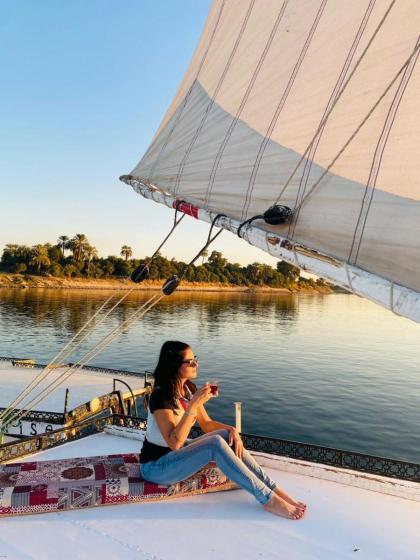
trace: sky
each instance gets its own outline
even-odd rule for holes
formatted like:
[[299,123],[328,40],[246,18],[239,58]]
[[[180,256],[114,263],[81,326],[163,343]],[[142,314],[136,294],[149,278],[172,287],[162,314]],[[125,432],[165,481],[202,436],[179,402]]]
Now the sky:
[[[1,0],[0,5],[0,64],[2,80],[0,91],[0,184],[1,196],[0,251],[6,243],[33,244],[57,241],[58,236],[84,233],[102,256],[119,254],[122,244],[133,247],[133,256],[140,258],[152,253],[169,230],[173,216],[171,210],[142,198],[117,179],[133,169],[147,148],[188,66],[208,13],[211,0],[73,0],[69,2],[54,0]],[[187,217],[162,253],[166,256],[188,261],[204,243],[208,232],[208,225]],[[225,231],[211,248],[222,252],[230,261],[245,264],[257,261],[275,265],[276,260]]]

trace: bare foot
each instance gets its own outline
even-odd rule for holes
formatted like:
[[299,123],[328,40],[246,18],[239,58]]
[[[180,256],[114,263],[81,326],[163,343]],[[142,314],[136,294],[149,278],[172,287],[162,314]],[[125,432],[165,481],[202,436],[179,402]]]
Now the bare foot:
[[298,501],[295,500],[284,491],[278,487],[274,490],[274,491],[277,496],[278,496],[286,502],[300,509],[301,509],[305,510],[307,506],[305,503]]
[[305,512],[305,510],[286,502],[286,501],[275,494],[273,496],[267,504],[263,505],[264,509],[269,512],[289,519],[296,520],[301,519]]

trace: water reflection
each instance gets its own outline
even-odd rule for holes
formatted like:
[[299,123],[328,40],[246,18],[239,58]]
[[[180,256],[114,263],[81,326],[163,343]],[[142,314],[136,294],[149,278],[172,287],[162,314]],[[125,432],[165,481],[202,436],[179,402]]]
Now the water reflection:
[[[73,336],[111,295],[112,298],[98,318],[105,315],[124,294],[121,290],[114,294],[105,290],[67,290],[40,289],[36,290],[26,289],[0,289],[1,306],[0,311],[0,322],[7,323],[12,317],[14,322],[25,319],[32,328],[53,327],[62,333]],[[168,319],[186,315],[198,322],[200,328],[215,333],[227,320],[231,322],[244,315],[250,317],[254,321],[272,321],[275,316],[278,321],[289,321],[291,329],[297,313],[296,299],[292,296],[284,295],[275,296],[268,294],[249,294],[217,292],[180,292],[160,301],[156,307],[150,311],[149,316],[155,319],[163,312]],[[156,292],[133,292],[113,310],[109,318],[115,325],[123,323]]]
[[[220,381],[220,398],[209,402],[209,412],[222,421],[232,423],[234,419],[233,401],[243,401],[243,426],[245,431],[416,461],[420,461],[420,374],[418,370],[420,326],[398,317],[357,297],[346,295],[305,295],[235,294],[219,292],[180,292],[162,301],[93,360],[92,364],[133,370],[154,369],[161,344],[166,340],[177,338],[189,343],[200,358],[199,383],[216,376]],[[39,290],[1,289],[0,294],[0,355],[34,357],[40,362],[49,361],[95,312],[110,295],[107,291],[79,290]],[[129,296],[102,325],[97,325],[90,337],[70,359],[74,362],[114,328],[120,325],[151,296],[153,292],[138,292]],[[120,291],[114,302],[124,294]]]

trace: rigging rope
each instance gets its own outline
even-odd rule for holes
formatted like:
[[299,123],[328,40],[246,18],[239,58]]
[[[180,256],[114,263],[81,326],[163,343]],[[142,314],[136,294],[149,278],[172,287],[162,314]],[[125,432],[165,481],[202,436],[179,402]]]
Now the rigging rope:
[[[67,359],[91,333],[93,326],[99,327],[109,316],[114,310],[118,306],[134,291],[134,287],[129,290],[101,317],[99,321],[92,325],[93,321],[98,315],[114,297],[113,293],[99,308],[94,314],[79,330],[65,346],[57,354],[39,373],[28,385],[4,410],[0,415],[0,434],[4,425],[9,423],[8,418],[17,405],[21,403],[28,395],[35,388],[50,374],[50,372],[56,369],[55,364]],[[143,267],[143,280],[151,263],[176,228],[186,215],[184,213],[177,221],[178,207],[182,201],[177,201],[173,226],[158,248]],[[78,338],[89,326],[89,329],[82,338]],[[133,274],[140,268],[139,266]]]
[[169,295],[175,291],[188,270],[194,263],[202,254],[208,247],[224,230],[220,228],[219,232],[212,237],[211,236],[212,231],[217,221],[221,217],[227,217],[223,214],[217,214],[213,220],[210,229],[206,243],[200,250],[197,254],[184,268],[179,275],[174,275],[166,281],[162,289],[165,295]]
[[206,243],[190,262],[185,266],[179,278],[181,280],[185,275],[187,271],[202,254],[208,247],[224,230],[220,229],[218,233],[211,237],[212,232],[219,218],[227,216],[224,214],[217,214],[212,221]]
[[72,375],[78,371],[114,340],[118,337],[121,331],[129,327],[136,319],[140,318],[165,296],[163,294],[156,294],[144,303],[142,307],[135,312],[127,319],[122,323],[116,327],[100,341],[77,362],[64,371],[56,379],[52,381],[29,401],[22,410],[16,411],[2,424],[2,429],[12,423],[18,421],[25,416],[40,402],[45,399],[48,395],[56,389]]
[[158,254],[160,250],[172,234],[180,222],[185,218],[186,214],[182,214],[178,221],[177,216],[179,210],[179,206],[183,201],[177,199],[175,209],[174,223],[172,228],[156,250],[145,265],[141,265],[134,270],[131,275],[131,279],[136,283],[140,282],[144,280],[149,270],[149,267],[153,260]]
[[356,71],[383,25],[391,10],[397,0],[392,0],[370,39],[351,72],[330,108],[320,122],[313,137],[284,185],[274,204],[278,204],[281,198],[288,187],[300,166],[305,159],[312,147],[319,133],[325,125],[331,114],[354,75]]
[[40,402],[44,399],[74,373],[78,371],[102,350],[116,339],[122,331],[130,327],[133,322],[142,317],[151,309],[166,295],[170,295],[176,289],[190,267],[202,254],[207,248],[223,231],[223,228],[212,237],[212,232],[218,219],[225,215],[219,214],[213,219],[206,243],[200,250],[196,256],[186,265],[179,276],[175,275],[166,281],[161,289],[163,293],[154,295],[147,301],[127,319],[122,323],[116,327],[80,359],[69,367],[31,399],[25,406],[25,408],[17,411],[13,410],[5,420],[0,419],[1,423],[1,431],[4,432],[6,427],[13,422],[18,421],[25,416]]
[[[16,405],[24,399],[29,392],[49,374],[50,370],[56,369],[53,366],[60,360],[65,359],[75,350],[71,346],[76,340],[79,335],[89,326],[94,319],[114,296],[113,293],[98,309],[91,318],[87,321],[64,347],[40,372],[17,397],[4,410],[0,415],[0,423],[5,418]],[[69,346],[71,350],[68,350]]]
[[411,62],[413,58],[419,52],[420,45],[416,45],[410,56],[394,77],[374,104],[365,116],[361,122],[331,162],[308,192],[302,199],[298,206],[294,210],[294,214],[298,213],[305,202],[313,192],[336,162],[361,129],[376,109],[393,86],[397,80]]

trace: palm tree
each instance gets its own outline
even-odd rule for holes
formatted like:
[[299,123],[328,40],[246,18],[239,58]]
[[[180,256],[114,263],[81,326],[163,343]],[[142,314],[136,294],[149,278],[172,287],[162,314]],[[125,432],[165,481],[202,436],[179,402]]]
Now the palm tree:
[[65,235],[63,235],[58,237],[58,244],[61,248],[63,253],[63,257],[64,257],[65,249],[68,248],[69,237]]
[[90,264],[91,260],[98,257],[98,252],[96,248],[96,247],[93,246],[88,244],[85,250],[84,256],[87,261],[88,264]]
[[205,258],[206,259],[209,255],[209,254],[208,250],[204,250],[201,252],[202,260],[202,265],[204,265]]
[[131,246],[123,245],[120,252],[121,256],[125,257],[125,261],[127,262],[128,258],[130,258],[132,255],[133,254]]
[[41,267],[50,265],[50,260],[48,256],[48,249],[43,245],[39,244],[32,247],[32,256],[30,261],[30,265],[35,266],[40,273]]
[[76,261],[81,261],[84,259],[86,251],[89,246],[88,240],[85,234],[77,234],[69,241],[68,246],[71,250],[73,252],[73,256]]

